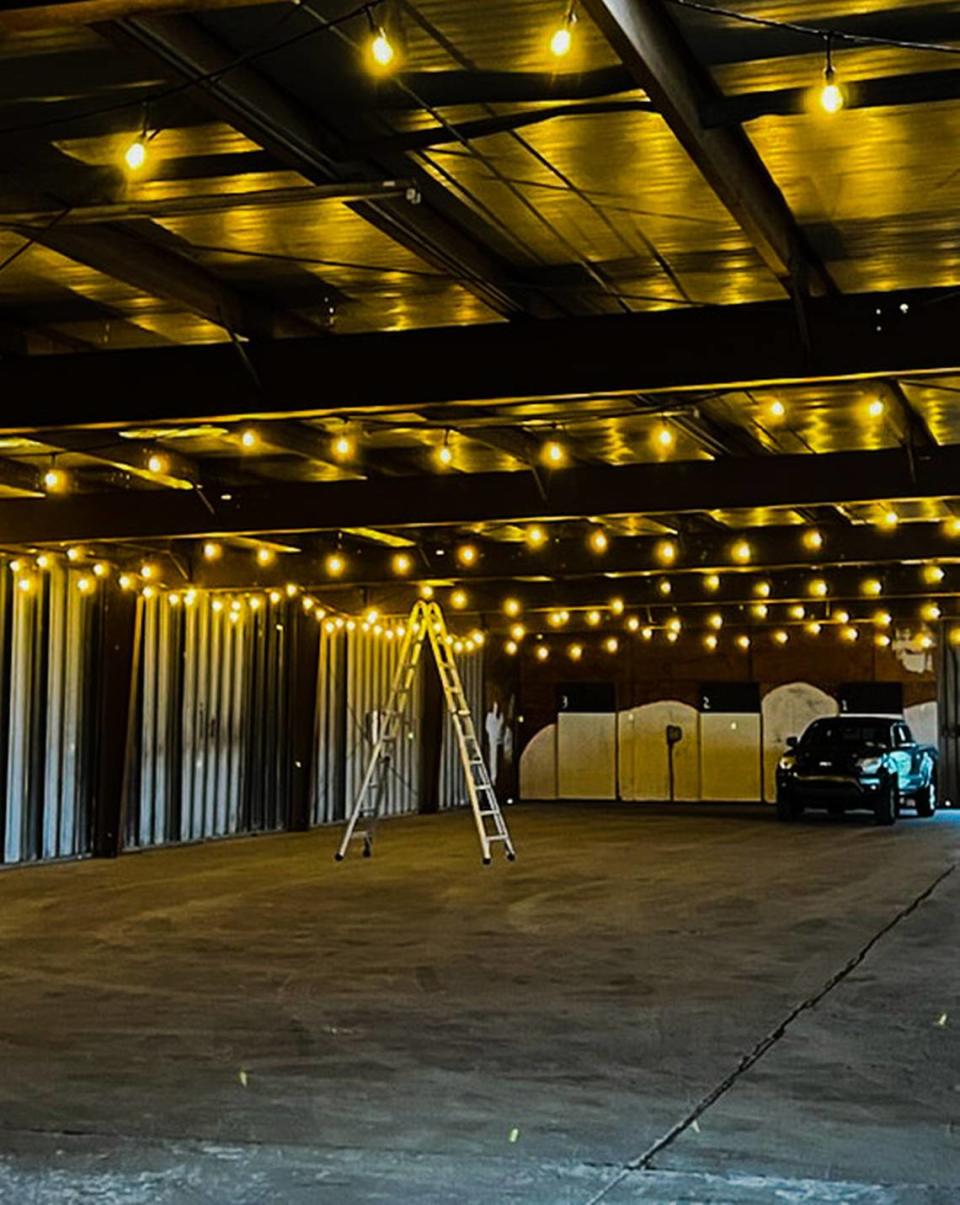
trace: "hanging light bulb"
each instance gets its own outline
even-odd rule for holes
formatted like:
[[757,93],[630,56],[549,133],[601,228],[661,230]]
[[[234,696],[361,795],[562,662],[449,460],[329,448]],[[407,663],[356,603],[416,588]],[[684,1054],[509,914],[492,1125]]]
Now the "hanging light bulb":
[[471,544],[465,544],[458,547],[456,553],[457,558],[461,565],[468,567],[475,565],[478,559],[478,550],[476,546]]
[[625,605],[623,598],[615,597],[609,604],[611,613],[616,616],[620,616],[624,613]]
[[943,580],[945,575],[942,567],[935,564],[925,565],[922,571],[922,577],[924,582],[929,585],[935,585],[940,584]]
[[784,629],[778,629],[772,633],[772,638],[775,643],[781,646],[786,645],[789,641],[789,635]]
[[658,580],[657,589],[660,595],[665,597],[670,595],[672,592],[672,586],[669,580],[665,578]]
[[674,447],[676,440],[675,434],[669,427],[664,424],[660,424],[656,429],[653,437],[655,445],[661,452],[665,453],[670,451]]
[[367,13],[371,34],[368,49],[369,57],[375,70],[387,70],[393,63],[396,57],[396,52],[383,26],[374,23],[371,11],[368,7]]
[[126,149],[124,153],[124,160],[129,170],[136,171],[143,167],[147,158],[147,147],[145,134],[141,133]]
[[518,644],[512,640],[508,640],[504,646],[504,650],[508,656],[515,656],[518,651]]
[[750,544],[745,540],[739,540],[731,548],[731,558],[738,563],[743,564],[748,563],[752,557],[752,550]]
[[455,609],[461,610],[465,609],[468,603],[468,597],[465,591],[458,589],[453,592],[450,596],[450,600],[451,606]]
[[583,654],[583,645],[576,643],[569,645],[568,651],[568,655],[572,661],[581,661]]
[[403,576],[409,574],[413,565],[412,559],[407,553],[396,553],[392,559],[392,568],[394,573],[399,576]]
[[736,642],[737,646],[740,650],[745,652],[749,650],[751,643],[750,637],[744,634],[737,637]]
[[550,653],[549,647],[543,643],[537,646],[535,654],[538,660],[544,662],[549,659]]
[[823,537],[821,532],[815,528],[809,528],[803,534],[802,541],[805,548],[810,551],[817,551],[821,549],[823,544]]
[[842,109],[845,103],[843,92],[836,82],[836,74],[832,60],[832,50],[831,43],[828,37],[826,45],[826,59],[823,76],[823,84],[819,96],[819,103],[824,112],[830,115],[834,115]]
[[806,610],[803,604],[793,604],[788,609],[788,614],[791,619],[799,621],[803,620],[805,618]]
[[591,531],[588,542],[591,550],[596,554],[601,555],[607,551],[609,547],[609,540],[606,534],[602,528],[596,528]]
[[453,452],[449,445],[449,430],[444,435],[443,444],[435,451],[436,459],[439,465],[443,468],[449,467],[452,463],[453,459]]
[[564,445],[556,439],[552,439],[545,443],[541,451],[541,458],[547,467],[556,468],[561,467],[566,463],[567,455]]
[[715,573],[711,573],[704,576],[703,581],[703,585],[705,590],[710,593],[715,593],[719,590],[721,582],[719,575]]
[[655,552],[656,559],[663,565],[669,565],[674,564],[677,558],[677,547],[676,543],[670,540],[662,540],[656,545]]
[[524,625],[519,623],[511,625],[510,632],[511,638],[518,643],[522,641],[526,635],[526,629]]
[[220,559],[223,553],[222,545],[215,542],[209,541],[204,543],[203,548],[203,556],[206,561],[214,561]]
[[771,418],[778,421],[783,419],[786,414],[786,409],[782,401],[775,399],[768,405],[768,413]]
[[332,451],[335,458],[342,461],[350,459],[354,454],[355,446],[353,441],[346,432],[343,432],[332,441]]
[[258,435],[255,429],[251,428],[247,428],[242,431],[240,438],[241,446],[245,449],[250,450],[256,447],[259,441]]
[[577,19],[573,4],[571,5],[562,23],[552,34],[550,40],[550,51],[556,57],[561,58],[566,56],[571,51],[573,38],[572,31]]
[[873,578],[868,578],[861,582],[861,593],[869,597],[878,597],[882,592],[882,584],[879,579]]
[[600,625],[602,618],[601,611],[594,609],[588,612],[586,616],[586,621],[589,626],[595,627]]
[[270,565],[276,560],[276,554],[270,547],[262,546],[257,549],[256,558],[258,565],[265,567]]
[[44,473],[43,480],[44,488],[46,492],[51,493],[62,492],[66,490],[68,484],[66,474],[62,471],[52,466]]
[[619,642],[616,636],[609,636],[604,642],[604,649],[607,653],[612,655],[617,653],[619,649]]
[[503,606],[503,610],[506,615],[513,618],[519,615],[522,609],[522,605],[519,599],[514,597],[510,597],[504,600]]
[[526,543],[533,548],[541,548],[547,541],[547,534],[544,528],[540,524],[535,524],[530,526],[526,529],[525,536]]
[[769,598],[771,593],[771,585],[769,581],[762,580],[755,583],[753,589],[754,594],[760,598]]
[[345,570],[346,566],[344,557],[338,553],[333,553],[326,558],[325,565],[326,572],[328,576],[335,577],[341,576]]
[[717,635],[714,633],[708,633],[704,638],[704,645],[708,651],[713,652],[717,649],[719,642]]
[[707,619],[707,625],[714,630],[718,630],[722,628],[724,622],[722,614],[715,612],[709,615]]

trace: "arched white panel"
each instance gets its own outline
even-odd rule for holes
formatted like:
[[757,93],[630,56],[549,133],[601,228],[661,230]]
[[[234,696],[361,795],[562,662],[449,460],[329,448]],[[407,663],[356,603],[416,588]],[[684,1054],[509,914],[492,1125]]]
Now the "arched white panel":
[[674,747],[674,799],[678,801],[697,801],[700,797],[699,754],[699,714],[695,708],[674,699],[647,704],[619,714],[619,761],[621,798],[625,800],[666,800],[670,798],[668,750],[666,740],[667,725],[679,726],[683,734],[681,741]]
[[938,705],[935,700],[923,703],[905,709],[905,718],[917,742],[938,746],[939,738]]
[[557,798],[557,727],[555,723],[551,723],[535,734],[525,747],[521,755],[519,769],[519,781],[520,799],[525,800],[551,800]]
[[799,736],[814,719],[838,714],[838,705],[834,698],[813,685],[802,682],[794,682],[777,687],[764,696],[761,704],[763,735],[764,800],[771,801],[775,800],[775,776],[777,763],[784,750],[787,737],[793,735]]

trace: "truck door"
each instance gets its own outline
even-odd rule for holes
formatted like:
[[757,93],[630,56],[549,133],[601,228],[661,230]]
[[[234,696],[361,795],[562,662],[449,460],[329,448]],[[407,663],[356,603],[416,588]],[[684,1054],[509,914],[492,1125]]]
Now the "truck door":
[[893,755],[897,768],[899,788],[902,794],[911,794],[919,785],[918,749],[905,725],[897,722],[893,727]]

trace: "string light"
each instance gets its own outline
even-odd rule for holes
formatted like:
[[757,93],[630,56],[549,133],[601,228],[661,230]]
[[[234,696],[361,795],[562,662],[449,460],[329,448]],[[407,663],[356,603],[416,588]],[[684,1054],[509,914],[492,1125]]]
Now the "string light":
[[836,82],[836,72],[832,60],[832,48],[829,36],[826,41],[826,58],[823,76],[823,82],[819,96],[819,103],[824,112],[830,115],[835,115],[844,107],[845,99],[842,91]]
[[746,652],[750,649],[751,643],[750,637],[744,634],[737,637],[736,642],[737,647],[742,651]]
[[288,598],[294,598],[299,592],[299,586],[292,582],[285,585],[285,592]]
[[554,439],[546,442],[541,451],[541,458],[544,464],[552,468],[562,467],[566,463],[567,457],[566,451],[562,443]]
[[704,576],[703,581],[703,585],[705,590],[710,593],[715,593],[720,589],[721,579],[716,573],[711,573]]
[[465,591],[458,589],[453,592],[450,596],[450,601],[451,605],[454,609],[461,610],[465,609],[468,603],[468,597]]
[[619,642],[616,636],[608,636],[604,642],[604,649],[607,653],[612,655],[617,653],[619,649]]
[[555,627],[565,626],[569,621],[570,616],[568,610],[554,610],[549,613],[547,621],[550,626]]
[[259,565],[265,567],[274,563],[276,559],[276,553],[271,549],[265,546],[260,546],[256,552],[256,560]]
[[658,562],[664,565],[671,565],[675,563],[678,553],[677,546],[673,541],[667,540],[661,540],[656,546],[655,551],[655,555]]
[[933,636],[928,633],[924,633],[921,637],[919,642],[921,649],[928,650],[934,647],[935,642]]
[[672,592],[672,586],[669,580],[665,578],[658,580],[657,587],[658,593],[664,597],[669,596]]
[[168,463],[166,457],[158,453],[150,454],[147,464],[150,473],[159,474],[165,473],[168,467]]
[[879,627],[889,627],[892,623],[892,616],[888,611],[880,610],[873,614],[873,623]]
[[542,663],[549,659],[550,653],[549,647],[545,644],[541,644],[536,647],[535,655]]
[[806,624],[804,629],[807,634],[813,637],[819,636],[822,630],[822,626],[819,622],[811,621]]
[[936,622],[941,616],[941,610],[938,604],[934,602],[927,602],[921,608],[920,613],[922,618],[928,622]]
[[[94,575],[98,578],[103,578],[109,575],[109,568],[107,564],[103,562],[96,562],[92,568]],[[38,564],[41,568],[45,567],[41,565],[38,559]]]
[[270,591],[268,596],[269,602],[273,605],[279,604],[282,600],[282,593],[278,590],[275,589]]
[[803,546],[810,551],[819,551],[823,545],[823,535],[817,528],[811,528],[804,531],[802,538]]
[[338,577],[342,575],[346,568],[345,558],[340,553],[332,553],[326,557],[325,564],[325,570],[328,576],[333,577]]
[[529,526],[526,530],[525,535],[526,544],[533,548],[540,548],[547,542],[547,534],[544,528],[537,524]]
[[574,5],[571,5],[566,14],[562,23],[552,34],[550,40],[550,50],[555,57],[562,58],[569,54],[572,47],[573,37],[572,31],[577,20]]
[[679,633],[682,629],[682,621],[679,616],[673,616],[668,619],[666,626],[667,630],[672,632]]
[[135,587],[135,583],[131,575],[125,573],[120,575],[118,582],[121,590],[127,591]]
[[588,541],[591,551],[599,555],[607,552],[609,545],[609,540],[606,534],[602,528],[596,528],[591,531]]
[[922,574],[923,581],[929,585],[936,585],[941,583],[945,576],[944,571],[940,566],[931,564],[923,567]]
[[899,516],[897,512],[891,508],[886,510],[883,515],[881,521],[881,525],[889,529],[896,527],[899,522]]
[[127,166],[131,170],[136,171],[143,167],[147,158],[147,149],[145,140],[141,137],[137,137],[126,149],[124,153],[124,160]]
[[67,549],[66,555],[68,560],[74,563],[82,559],[84,554],[82,549],[78,547],[71,547]]
[[708,633],[704,638],[703,642],[708,651],[712,652],[716,651],[719,643],[719,639],[715,633]]
[[891,637],[885,633],[877,633],[874,638],[875,645],[879,648],[886,648],[890,646],[891,642]]
[[461,565],[468,567],[475,565],[478,559],[478,551],[475,545],[470,544],[466,544],[458,547],[456,551],[456,556]]
[[394,555],[392,559],[392,568],[394,573],[399,576],[405,576],[411,572],[413,565],[412,558],[408,554],[400,552]]
[[758,603],[751,606],[751,614],[754,618],[762,620],[767,618],[769,609],[767,605],[763,603]]
[[20,591],[24,593],[28,593],[32,591],[34,582],[32,578],[25,576],[20,576],[17,581],[17,586]]
[[870,597],[878,597],[882,592],[882,584],[877,578],[868,578],[861,582],[860,590],[863,595]]
[[719,630],[723,627],[724,621],[722,614],[718,612],[714,612],[707,616],[707,626],[715,630]]
[[504,651],[510,656],[514,656],[517,654],[519,646],[514,640],[508,640],[504,646]]
[[852,626],[846,626],[841,629],[842,639],[849,643],[856,642],[859,638],[859,632],[857,628]]
[[749,563],[752,558],[752,550],[750,544],[745,540],[739,540],[731,547],[731,556],[734,561],[741,564]]
[[433,586],[426,584],[420,585],[419,593],[421,598],[428,601],[433,599],[435,592]]
[[50,568],[52,564],[52,558],[46,554],[41,554],[37,559],[37,567],[42,570]]
[[649,642],[653,639],[654,631],[652,627],[646,626],[641,631],[641,638],[645,641]]
[[869,417],[876,419],[880,418],[884,415],[886,407],[884,401],[879,398],[872,398],[868,404],[867,411]]
[[368,47],[368,53],[372,68],[378,71],[385,71],[393,65],[396,57],[396,52],[383,26],[374,22],[371,9],[367,8],[367,15],[370,28],[370,37]]
[[952,538],[960,537],[960,517],[951,517],[944,522],[943,526],[944,534]]
[[827,582],[821,578],[816,578],[809,581],[807,585],[808,593],[813,597],[817,597],[822,598],[827,596],[829,589]]
[[803,604],[793,604],[788,609],[788,615],[792,620],[800,621],[805,618],[806,610]]
[[832,611],[831,618],[834,622],[844,625],[848,624],[850,620],[850,615],[848,610],[840,608]]
[[250,450],[256,447],[260,441],[257,432],[253,428],[245,428],[240,435],[240,441],[243,448]]
[[661,452],[666,453],[673,449],[676,441],[676,437],[673,431],[669,427],[664,424],[660,424],[655,430],[653,437],[655,445]]
[[[154,587],[150,585],[146,585],[141,592],[144,600],[149,601],[153,599],[156,595],[156,591]],[[222,606],[219,602],[219,600],[215,600],[213,604],[213,610],[220,610]]]
[[586,621],[589,626],[596,627],[601,623],[602,617],[600,610],[593,609],[588,612],[586,616]]
[[775,643],[781,646],[785,646],[789,641],[789,635],[784,629],[777,629],[772,634],[772,638]]
[[43,479],[43,484],[46,491],[50,493],[63,492],[67,489],[68,482],[67,475],[62,471],[54,467],[50,467],[44,474]]
[[223,554],[223,548],[219,543],[213,542],[206,542],[203,546],[202,553],[205,560],[210,561],[219,560]]
[[625,607],[624,601],[621,597],[616,597],[610,601],[609,607],[612,614],[616,616],[620,616],[623,614]]
[[510,617],[516,617],[522,612],[522,605],[520,600],[514,597],[505,598],[502,608],[505,614]]
[[332,441],[331,447],[333,455],[337,460],[344,461],[352,458],[355,451],[354,442],[344,431]]
[[511,638],[518,643],[522,642],[526,635],[526,629],[524,625],[520,623],[518,623],[511,626],[510,631]]
[[679,638],[679,632],[672,630],[668,630],[666,633],[666,638],[669,643],[674,644],[678,642]]
[[640,619],[636,616],[632,616],[627,620],[626,629],[632,633],[636,633],[640,627]]
[[759,581],[754,584],[753,591],[756,596],[762,598],[769,598],[771,593],[771,584],[767,581]]
[[148,581],[156,577],[157,571],[156,566],[150,563],[144,563],[140,569],[140,577],[144,580]]
[[453,452],[449,445],[449,431],[444,433],[443,442],[437,450],[435,455],[438,463],[442,468],[447,468],[452,464],[453,458]]
[[776,399],[771,401],[768,407],[768,413],[771,418],[775,420],[782,420],[786,414],[786,409],[782,401]]
[[581,660],[583,655],[583,645],[576,643],[569,645],[568,652],[570,659],[576,662]]

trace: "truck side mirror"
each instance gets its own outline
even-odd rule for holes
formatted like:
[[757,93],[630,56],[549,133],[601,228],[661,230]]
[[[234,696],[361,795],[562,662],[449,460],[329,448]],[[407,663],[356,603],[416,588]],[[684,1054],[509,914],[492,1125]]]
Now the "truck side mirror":
[[795,749],[798,744],[798,738],[796,735],[787,737],[786,742],[786,747],[789,749]]

